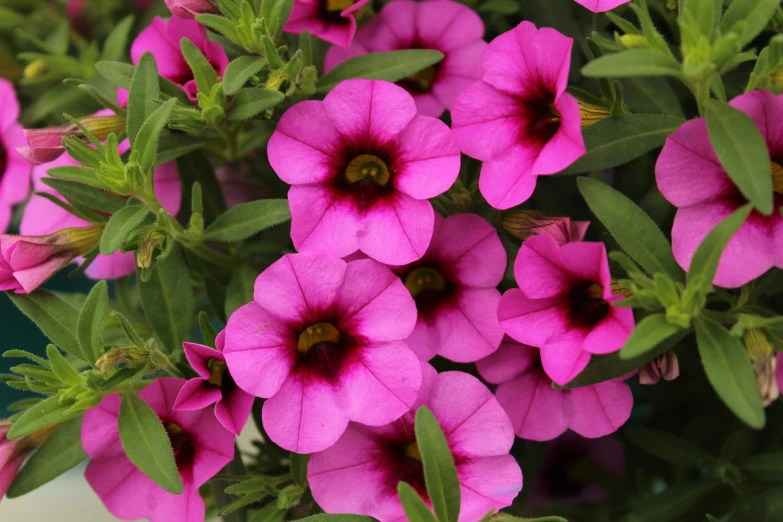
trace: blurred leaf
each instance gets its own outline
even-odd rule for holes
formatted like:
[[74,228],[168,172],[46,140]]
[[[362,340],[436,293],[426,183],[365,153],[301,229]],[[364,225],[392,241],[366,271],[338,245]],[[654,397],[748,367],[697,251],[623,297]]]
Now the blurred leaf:
[[387,52],[370,53],[354,57],[338,65],[328,73],[321,77],[318,83],[318,92],[327,92],[344,80],[355,78],[375,79],[396,82],[439,62],[443,59],[444,55],[438,51],[426,49],[412,49]]
[[128,15],[115,25],[111,32],[104,43],[101,54],[100,60],[109,61],[121,61],[127,56],[127,47],[128,37],[134,21],[134,15]]
[[195,181],[201,185],[204,198],[204,220],[209,223],[225,212],[226,208],[223,191],[209,160],[201,151],[193,151],[176,159],[177,170],[182,181],[183,208],[191,208],[192,187]]
[[665,461],[682,466],[702,466],[714,464],[718,461],[717,457],[703,450],[696,445],[686,440],[668,433],[643,427],[638,425],[632,425],[625,428],[624,433],[629,440],[647,452]]
[[237,309],[253,300],[254,285],[259,273],[251,265],[243,264],[234,271],[231,277],[226,293],[225,312],[227,317],[234,313]]
[[679,331],[680,327],[672,324],[667,321],[665,314],[653,314],[644,318],[637,324],[623,347],[619,353],[621,359],[632,359],[643,355],[654,348]]
[[305,518],[299,519],[295,522],[376,522],[374,518],[360,515],[346,514],[317,514]]
[[438,522],[435,516],[426,504],[411,486],[403,481],[398,484],[398,495],[405,514],[409,522]]
[[681,65],[673,58],[656,51],[645,49],[634,49],[602,56],[590,62],[582,68],[582,74],[587,77],[595,78],[608,77],[622,78],[627,77],[662,76],[682,76]]
[[14,423],[7,435],[7,439],[16,439],[24,436],[44,428],[61,423],[75,416],[76,415],[67,412],[73,403],[66,401],[61,402],[61,397],[57,396],[53,396],[39,402],[34,406],[29,409],[18,419]]
[[783,452],[775,452],[756,455],[750,457],[741,463],[741,469],[754,479],[763,481],[783,483]]
[[237,205],[218,217],[204,232],[203,239],[207,241],[235,242],[244,240],[265,229],[288,221],[291,217],[287,199],[263,199]]
[[250,521],[251,522],[283,522],[285,518],[286,510],[279,510],[275,501],[265,506],[254,515]]
[[310,457],[309,455],[299,454],[292,452],[290,458],[290,468],[292,477],[297,485],[304,487],[307,485],[307,469]]
[[423,462],[425,482],[430,499],[439,522],[457,522],[460,509],[460,486],[453,457],[444,434],[437,420],[433,414],[425,405],[417,410],[415,417],[415,427],[416,441]]
[[160,166],[179,158],[191,152],[204,148],[218,140],[213,137],[200,137],[177,133],[161,135],[158,144],[158,153],[156,159],[156,165]]
[[766,27],[772,17],[774,12],[780,5],[779,0],[733,0],[730,4],[724,15],[721,25],[721,30],[724,35],[733,30],[738,23],[744,24],[743,29],[739,35],[739,47],[743,46],[748,43]]
[[666,77],[636,77],[622,80],[624,99],[633,112],[645,114],[663,114],[684,119],[684,115],[680,101],[677,94]]
[[709,494],[716,490],[722,483],[718,480],[700,480],[702,481],[682,483],[671,487],[661,493],[648,497],[635,507],[629,516],[629,521],[632,516],[634,521],[643,522],[672,522],[687,513]]
[[136,148],[136,138],[142,126],[155,110],[155,102],[160,96],[160,88],[158,78],[158,70],[154,56],[148,50],[141,57],[133,72],[128,90],[128,103],[127,126],[128,136],[132,146]]
[[520,6],[518,2],[514,0],[487,0],[479,5],[475,10],[479,12],[496,13],[506,15],[516,14],[520,9]]
[[53,343],[71,355],[80,359],[84,358],[77,338],[76,327],[79,314],[78,310],[56,295],[42,289],[38,289],[34,293],[28,294],[5,293],[15,306],[38,326],[44,335],[50,339]]

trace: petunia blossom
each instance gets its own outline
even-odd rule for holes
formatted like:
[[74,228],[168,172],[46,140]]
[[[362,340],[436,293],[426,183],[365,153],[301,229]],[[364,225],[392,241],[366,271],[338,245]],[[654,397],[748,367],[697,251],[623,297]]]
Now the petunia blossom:
[[583,123],[579,104],[575,98],[566,92],[573,40],[550,28],[537,29],[531,22],[523,21],[519,26],[493,39],[482,56],[482,79],[461,92],[452,108],[452,128],[462,151],[469,156],[483,161],[479,183],[480,191],[490,205],[500,209],[506,209],[526,201],[533,193],[538,175],[554,174],[564,169],[586,152],[581,127]]
[[519,465],[509,453],[514,437],[510,420],[488,389],[477,378],[462,372],[447,372],[439,374],[427,363],[422,363],[423,377],[421,391],[411,410],[395,422],[381,427],[369,427],[351,423],[345,433],[335,445],[324,451],[311,455],[308,468],[308,481],[315,501],[328,513],[353,513],[371,516],[382,522],[407,521],[397,494],[397,486],[400,481],[410,484],[429,505],[420,453],[414,430],[415,411],[421,406],[426,406],[432,411],[444,432],[456,465],[460,486],[460,522],[475,522],[488,513],[510,505],[522,488],[522,473]]
[[[64,137],[78,137],[86,140],[84,133],[74,124],[62,125],[64,126],[24,130],[26,146],[18,148],[18,152],[24,156],[27,160],[36,165],[53,161],[66,152],[62,142]],[[105,141],[109,134],[113,133],[117,135],[126,129],[126,119],[109,111],[104,110],[92,116],[88,116],[80,119],[80,123],[100,141]]]
[[192,19],[201,14],[210,13],[220,13],[216,0],[165,0],[166,5],[174,16],[187,19]]
[[348,262],[320,253],[286,255],[262,272],[255,282],[254,301],[240,308],[230,316],[227,327],[224,352],[229,371],[238,386],[254,396],[266,398],[262,412],[263,425],[271,440],[286,449],[300,453],[320,451],[334,444],[351,421],[369,425],[385,425],[409,410],[415,400],[421,383],[421,369],[417,358],[404,341],[410,334],[416,322],[415,303],[401,281],[386,267],[370,259]]
[[569,243],[560,246],[549,236],[544,235],[531,238],[524,242],[515,261],[514,272],[519,288],[510,290],[503,295],[498,310],[498,317],[503,328],[508,335],[521,343],[540,348],[542,366],[547,375],[560,386],[566,384],[585,368],[592,354],[604,354],[620,350],[635,326],[632,309],[615,307],[613,303],[623,297],[612,293],[612,282],[604,243],[582,242]]
[[31,165],[16,149],[25,145],[25,141],[22,127],[18,121],[19,113],[19,104],[12,83],[0,77],[0,233],[5,232],[11,220],[12,207],[26,199],[30,185],[30,177]]
[[385,5],[373,20],[359,29],[351,46],[347,49],[336,46],[330,48],[325,57],[325,71],[329,71],[337,65],[353,57],[369,53],[414,49],[430,49],[442,52],[444,56],[443,60],[398,82],[403,87],[414,97],[419,113],[437,117],[452,106],[458,94],[471,83],[481,78],[481,57],[487,45],[483,39],[484,25],[477,13],[468,7],[452,0],[437,0],[422,2],[398,0]]
[[599,13],[612,10],[619,6],[630,2],[630,0],[574,0],[579,4],[595,13]]
[[11,440],[7,436],[13,424],[3,419],[0,423],[0,501],[7,493],[27,457],[56,431],[56,427],[49,427],[41,429],[23,437]]
[[418,317],[415,329],[407,342],[422,361],[438,355],[457,362],[473,362],[493,352],[500,345],[503,335],[496,313],[501,294],[496,287],[502,280],[506,269],[507,255],[495,228],[477,214],[463,213],[445,219],[436,214],[432,244],[421,259],[409,265],[391,268],[400,276],[416,302]]
[[589,221],[573,221],[568,217],[562,217],[548,216],[540,211],[532,210],[515,210],[503,213],[502,228],[512,235],[524,241],[536,235],[547,235],[551,237],[560,245],[570,242],[582,241],[586,233],[590,223]]
[[[672,248],[675,258],[682,268],[687,270],[697,248],[708,233],[722,220],[747,202],[721,165],[710,142],[705,118],[698,118],[686,122],[668,137],[656,165],[656,181],[661,192],[677,209],[672,229]],[[739,287],[757,278],[772,267],[783,268],[783,218],[780,213],[783,203],[783,122],[783,95],[776,95],[766,91],[753,91],[734,98],[729,104],[748,115],[757,126],[768,147],[771,163],[775,204],[772,214],[768,216],[754,211],[729,242],[723,252],[713,283],[719,286],[731,288]]]
[[172,406],[186,380],[173,378],[159,378],[137,394],[159,417],[169,436],[184,489],[180,495],[167,492],[140,471],[128,458],[121,443],[118,426],[121,399],[118,394],[109,395],[96,407],[85,412],[81,433],[82,445],[91,460],[85,471],[86,480],[113,516],[122,520],[146,519],[152,522],[203,522],[205,518],[205,504],[198,490],[233,459],[235,437],[218,422],[212,409],[208,408],[197,411],[175,411]]
[[304,101],[293,106],[283,115],[268,144],[268,160],[282,180],[292,185],[288,195],[292,218],[291,233],[294,244],[299,251],[326,251],[342,258],[358,250],[383,263],[395,265],[407,264],[422,257],[430,243],[434,225],[434,210],[428,200],[446,191],[455,181],[460,169],[459,149],[448,127],[438,119],[417,114],[413,98],[404,89],[389,82],[358,79],[341,82],[322,101]]
[[237,387],[227,367],[223,353],[225,342],[225,331],[221,331],[216,338],[216,349],[204,345],[187,342],[183,343],[184,352],[192,368],[198,373],[199,377],[190,380],[181,388],[173,409],[186,411],[202,409],[214,403],[216,417],[224,427],[236,435],[240,434],[250,414],[255,398]]
[[633,397],[629,386],[620,378],[593,385],[564,390],[553,389],[551,380],[542,368],[540,350],[506,339],[497,351],[477,363],[478,371],[485,380],[498,385],[495,395],[510,417],[516,435],[524,439],[542,441],[554,439],[569,429],[585,437],[592,438],[601,437],[614,432],[628,420],[633,406]]
[[295,0],[293,7],[283,29],[285,32],[298,34],[305,30],[314,35],[328,42],[345,48],[349,47],[356,33],[357,27],[356,17],[360,11],[371,0]]

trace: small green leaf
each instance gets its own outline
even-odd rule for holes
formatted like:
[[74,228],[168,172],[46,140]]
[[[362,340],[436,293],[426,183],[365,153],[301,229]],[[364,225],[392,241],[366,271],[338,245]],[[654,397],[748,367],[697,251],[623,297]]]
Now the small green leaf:
[[213,87],[217,82],[217,77],[214,69],[207,58],[202,53],[188,38],[182,38],[180,42],[182,53],[192,72],[199,93],[203,93],[209,95]]
[[711,143],[722,165],[743,195],[763,214],[770,215],[773,210],[773,192],[769,153],[765,142],[753,120],[745,113],[724,103],[713,101],[706,105],[706,121]]
[[124,207],[127,199],[116,196],[98,188],[75,181],[71,181],[63,179],[45,177],[40,180],[45,184],[55,189],[67,200],[74,206],[97,210],[107,214],[112,214],[118,211]]
[[[125,63],[110,61],[102,61],[95,64],[96,70],[107,80],[115,85],[124,89],[129,89],[135,69],[133,65]],[[163,98],[174,98],[186,105],[193,105],[187,95],[179,86],[164,78],[158,77],[160,92]],[[68,91],[74,91],[70,87]]]
[[102,50],[100,60],[115,61],[121,61],[126,55],[126,50],[129,33],[133,25],[134,19],[134,15],[128,15],[115,25],[105,42]]
[[592,211],[627,254],[631,257],[645,270],[652,275],[659,272],[669,275],[674,281],[682,281],[682,272],[674,258],[668,241],[653,220],[630,199],[606,184],[591,178],[582,177],[577,180],[579,190]]
[[726,217],[711,231],[707,235],[695,252],[688,271],[688,280],[698,275],[703,275],[704,281],[712,282],[718,267],[721,256],[726,246],[748,217],[752,209],[751,205],[747,204]]
[[85,302],[80,312],[77,323],[77,334],[79,341],[80,347],[87,361],[93,365],[103,354],[103,344],[100,338],[100,328],[104,317],[108,308],[108,286],[106,281],[102,280],[94,285]]
[[681,66],[674,58],[653,50],[643,49],[634,49],[612,54],[605,55],[590,62],[581,69],[584,76],[596,78],[609,77],[621,78],[626,77],[653,76],[681,76]]
[[160,96],[160,87],[158,79],[158,70],[154,56],[148,51],[143,54],[135,68],[130,82],[128,96],[128,107],[127,124],[128,136],[133,147],[136,147],[136,138],[144,123],[155,110],[155,102]]
[[280,510],[277,506],[276,502],[273,502],[265,506],[254,515],[250,521],[251,522],[283,522],[285,518],[286,510]]
[[259,273],[259,272],[249,265],[243,264],[235,270],[231,277],[226,293],[225,310],[227,318],[235,311],[242,306],[249,303],[253,300],[254,285]]
[[15,306],[39,327],[43,333],[47,337],[56,345],[71,355],[80,359],[84,358],[77,338],[76,327],[79,314],[78,310],[60,297],[45,290],[39,289],[30,294],[5,293]]
[[204,217],[207,222],[212,221],[224,212],[226,208],[224,197],[221,186],[209,161],[201,151],[194,151],[178,158],[176,162],[178,171],[182,180],[183,208],[191,207],[192,184],[197,182],[201,185],[204,198]]
[[100,241],[100,252],[104,255],[109,255],[118,250],[122,245],[129,233],[139,226],[151,210],[145,205],[131,205],[122,209],[113,215],[107,223]]
[[454,462],[445,436],[436,418],[427,407],[423,406],[417,410],[415,417],[415,427],[416,441],[422,457],[426,487],[435,512],[439,522],[457,522],[460,508],[460,487]]
[[404,482],[398,483],[398,492],[399,498],[406,516],[409,522],[438,522],[435,516],[430,510],[426,504],[410,485]]
[[290,458],[290,468],[292,477],[297,485],[304,487],[307,485],[307,469],[310,457],[309,455],[299,454],[292,452]]
[[743,344],[718,322],[704,317],[697,317],[694,321],[699,352],[708,379],[721,399],[743,422],[756,429],[761,429],[765,424],[765,412],[757,386],[756,378],[752,364]]
[[50,426],[58,424],[75,416],[74,414],[66,413],[73,403],[65,401],[60,402],[61,397],[57,396],[53,396],[41,401],[29,409],[18,419],[14,423],[7,435],[7,439],[16,439]]
[[237,205],[218,217],[204,232],[203,240],[210,241],[234,242],[243,240],[269,227],[286,222],[291,219],[291,217],[287,199],[263,199]]
[[250,78],[262,70],[267,63],[264,58],[257,56],[240,56],[231,62],[226,69],[222,80],[223,92],[227,95],[234,95],[245,85]]
[[164,427],[156,414],[142,399],[131,393],[125,393],[122,398],[118,424],[122,446],[131,462],[148,477],[165,490],[174,494],[181,494],[184,490],[182,480],[176,464],[170,439]]
[[240,90],[234,97],[228,113],[229,119],[234,120],[243,120],[251,118],[256,115],[265,110],[276,105],[285,99],[285,95],[281,92],[259,87],[253,87]]
[[170,99],[161,106],[156,109],[143,124],[138,133],[139,134],[133,149],[139,153],[138,162],[141,168],[146,172],[151,170],[154,166],[158,148],[158,142],[160,134],[167,123],[173,107],[176,103],[176,99]]
[[716,23],[716,14],[719,15],[721,6],[720,4],[716,5],[716,0],[682,0],[680,8],[681,12],[687,10],[696,22],[701,34],[706,37],[708,41],[711,40]]
[[741,463],[741,470],[753,478],[762,481],[783,483],[783,452],[775,452],[756,455],[750,457]]
[[644,450],[661,459],[682,466],[704,466],[714,464],[718,461],[717,457],[703,450],[698,446],[688,441],[665,432],[654,430],[637,425],[625,427],[624,433],[629,440]]
[[52,370],[60,381],[68,385],[78,385],[82,383],[78,372],[72,367],[61,353],[56,346],[49,344],[47,347],[47,359]]
[[681,328],[668,322],[667,322],[665,314],[654,314],[646,317],[636,325],[633,331],[622,349],[619,353],[621,359],[632,359],[643,355],[657,346],[671,336],[677,333]]
[[396,82],[439,62],[443,59],[444,55],[440,51],[421,49],[371,53],[354,57],[338,65],[328,73],[321,77],[318,83],[318,92],[327,92],[343,80],[355,78],[375,79]]
[[703,480],[698,482],[686,482],[671,487],[658,494],[648,497],[637,505],[631,513],[634,521],[643,522],[669,522],[677,520],[695,506],[704,498],[722,485],[721,480]]
[[196,21],[218,33],[222,34],[227,38],[235,43],[239,43],[239,40],[236,28],[238,26],[233,21],[226,17],[212,14],[201,14],[196,16]]
[[81,439],[82,416],[68,422],[61,427],[34,452],[17,475],[8,491],[8,498],[16,498],[31,492],[55,479],[87,459],[87,455],[83,449]]
[[740,22],[744,24],[744,28],[739,37],[739,46],[741,47],[748,43],[766,27],[772,17],[774,12],[780,5],[779,0],[733,0],[730,4],[724,15],[721,25],[721,30],[723,34],[727,34],[735,28],[736,24]]

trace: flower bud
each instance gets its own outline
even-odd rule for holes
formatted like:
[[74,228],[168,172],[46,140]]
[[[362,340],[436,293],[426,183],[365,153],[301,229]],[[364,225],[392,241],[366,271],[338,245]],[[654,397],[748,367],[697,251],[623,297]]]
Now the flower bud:
[[581,118],[581,127],[584,128],[594,124],[603,119],[610,117],[611,115],[609,108],[590,104],[580,100],[577,101],[579,107]]
[[643,385],[653,385],[658,383],[662,379],[669,381],[676,379],[680,374],[678,358],[673,350],[670,350],[641,367],[639,374],[639,383]]
[[139,368],[143,367],[149,362],[150,354],[148,350],[139,348],[134,346],[118,346],[112,348],[96,361],[96,366],[101,372],[106,373],[123,364],[127,367],[132,368]]
[[0,421],[0,499],[4,496],[11,485],[15,477],[25,460],[32,451],[40,446],[57,430],[58,425],[47,427],[20,438],[12,440],[7,438],[8,433],[12,427],[12,423],[5,421]]
[[551,217],[539,211],[533,210],[517,210],[503,213],[502,228],[512,235],[524,241],[535,235],[547,235],[551,237],[561,246],[569,242],[582,241],[590,222],[584,221],[572,221],[567,217]]
[[34,60],[25,67],[23,71],[23,78],[27,80],[36,78],[45,74],[49,71],[48,67],[43,61],[39,60]]
[[218,9],[215,3],[209,0],[165,0],[166,5],[174,16],[186,19],[193,19],[198,15],[208,13],[216,14],[219,13]]
[[154,251],[163,247],[164,242],[166,235],[158,231],[153,231],[141,238],[139,242],[139,247],[136,253],[136,261],[138,268],[146,269],[151,268]]
[[[85,134],[74,123],[63,126],[39,129],[24,129],[24,135],[27,142],[27,147],[18,147],[18,152],[33,164],[47,163],[57,158],[65,152],[62,141],[66,137],[74,137],[86,139]],[[109,134],[119,134],[125,127],[125,119],[116,115],[92,116],[82,118],[79,122],[84,127],[99,141],[105,141]]]
[[743,341],[754,368],[757,379],[757,386],[765,408],[780,396],[780,392],[776,378],[777,358],[775,351],[763,332],[759,329],[752,328],[745,331],[743,335]]
[[626,34],[619,37],[620,42],[628,49],[645,49],[649,47],[646,37],[642,35],[634,34]]

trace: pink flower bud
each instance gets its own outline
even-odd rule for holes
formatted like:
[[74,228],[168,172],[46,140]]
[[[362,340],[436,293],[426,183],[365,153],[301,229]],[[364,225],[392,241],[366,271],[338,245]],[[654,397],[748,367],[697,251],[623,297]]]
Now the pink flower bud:
[[5,421],[0,421],[0,499],[2,499],[13,482],[18,472],[28,455],[45,441],[56,431],[56,426],[45,428],[18,439],[11,440],[6,437],[12,426],[12,423]]
[[680,374],[678,358],[673,350],[670,350],[649,362],[642,367],[639,372],[639,383],[645,385],[652,385],[656,384],[662,379],[669,381],[676,379]]
[[546,235],[551,237],[561,246],[569,242],[582,241],[590,223],[585,221],[571,221],[569,217],[553,217],[536,210],[518,210],[504,213],[502,221],[503,228],[512,235],[524,241],[535,235]]
[[[27,147],[18,147],[18,152],[33,164],[41,164],[55,160],[65,152],[63,145],[63,138],[72,136],[84,138],[84,133],[74,124],[64,125],[64,126],[36,129],[24,129],[24,135],[27,142]],[[107,116],[91,116],[80,119],[80,123],[100,141],[105,141],[110,133],[119,134],[125,127],[125,118],[112,114]]]
[[200,14],[209,13],[217,13],[219,12],[215,4],[209,0],[164,0],[167,6],[175,17],[191,19]]

